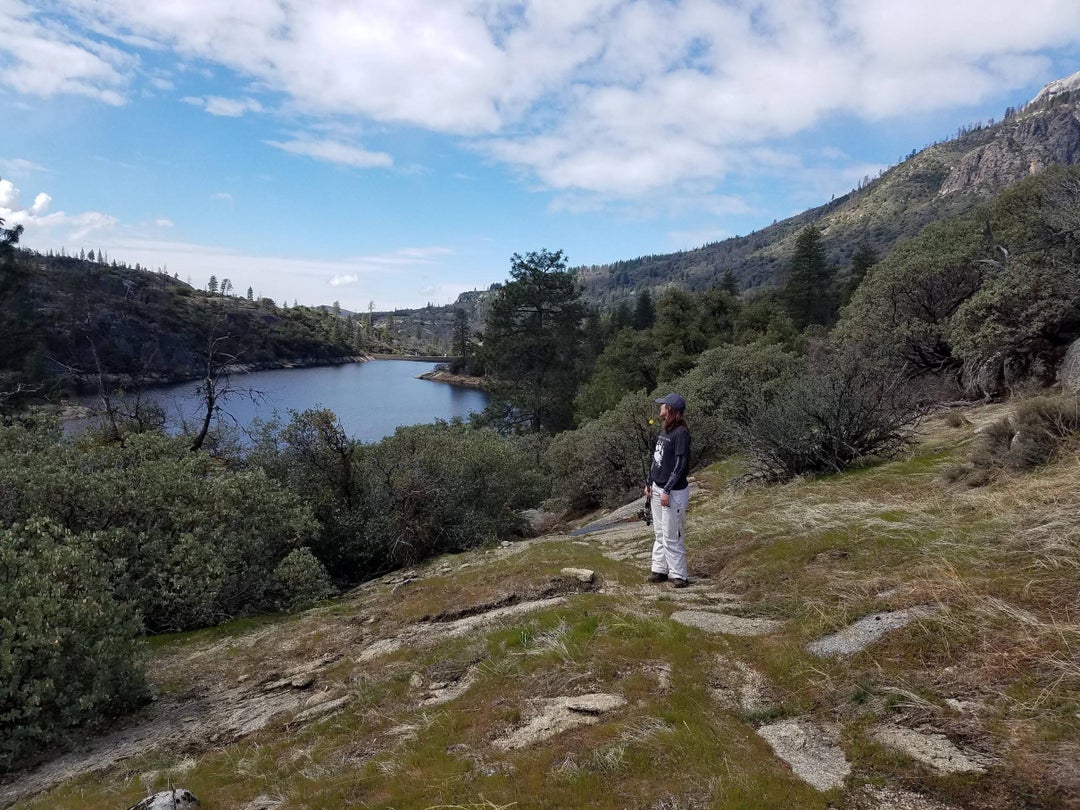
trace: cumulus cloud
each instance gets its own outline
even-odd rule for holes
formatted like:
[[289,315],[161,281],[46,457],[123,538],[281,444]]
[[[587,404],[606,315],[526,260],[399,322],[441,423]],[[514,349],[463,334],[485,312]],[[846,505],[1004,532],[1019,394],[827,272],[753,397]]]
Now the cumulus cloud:
[[310,157],[321,161],[359,168],[388,167],[393,165],[393,159],[391,155],[381,152],[371,152],[355,146],[334,140],[301,138],[283,142],[271,140],[264,141],[266,144],[289,153]]
[[0,179],[0,207],[9,210],[14,209],[19,200],[20,192],[10,180],[6,180]]
[[[36,16],[19,0],[1,0],[0,49],[15,57],[2,79],[28,93],[84,92],[115,104],[126,85],[119,65],[132,57],[101,44],[100,35],[225,67],[259,90],[283,95],[287,107],[317,120],[406,125],[461,136],[481,153],[516,168],[530,181],[559,192],[642,198],[663,191],[700,194],[702,186],[755,170],[768,153],[754,150],[817,126],[834,114],[872,121],[978,102],[995,94],[1053,78],[1046,52],[1080,43],[1080,5],[1073,0],[1039,0],[1019,5],[1011,0],[811,0],[762,0],[752,3],[705,0],[439,0],[253,0],[225,4],[194,0],[148,3],[138,0],[70,0],[67,6],[93,36],[69,30],[67,21]],[[269,143],[279,149],[343,165],[365,168],[392,165],[391,156],[352,145],[348,139],[299,138]],[[240,115],[264,109],[256,98],[190,98],[214,115]]]
[[25,243],[35,238],[46,239],[50,238],[77,242],[90,236],[113,230],[117,223],[116,218],[104,213],[92,211],[71,215],[63,211],[48,213],[53,198],[43,191],[36,194],[31,205],[27,207],[21,203],[21,192],[10,180],[0,180],[0,217],[8,227],[22,225],[26,232]]

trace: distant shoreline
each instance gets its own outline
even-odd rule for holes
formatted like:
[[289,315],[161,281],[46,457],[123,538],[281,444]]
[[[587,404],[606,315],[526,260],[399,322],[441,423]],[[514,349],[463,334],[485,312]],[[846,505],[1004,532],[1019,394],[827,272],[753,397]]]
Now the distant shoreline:
[[[277,360],[230,364],[222,370],[225,375],[240,375],[271,370],[309,368],[367,362],[376,358],[368,353],[327,358],[306,357],[289,360]],[[139,380],[128,374],[108,373],[102,375],[102,381],[112,390],[127,387],[149,388],[169,386],[204,379],[202,374],[148,374]],[[77,386],[74,392],[69,391],[69,395],[77,397],[95,396],[98,388],[98,380],[95,376],[81,375],[72,379]]]

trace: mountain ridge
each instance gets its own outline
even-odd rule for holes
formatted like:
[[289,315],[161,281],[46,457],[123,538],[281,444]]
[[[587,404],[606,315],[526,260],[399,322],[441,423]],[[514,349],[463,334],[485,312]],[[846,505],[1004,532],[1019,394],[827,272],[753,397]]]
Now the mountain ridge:
[[1071,165],[1080,162],[1080,72],[1048,84],[1031,101],[1018,110],[1010,107],[1002,121],[960,129],[957,136],[914,152],[879,177],[845,195],[748,234],[716,242],[695,249],[575,268],[588,301],[608,307],[646,288],[654,289],[673,284],[696,291],[718,285],[726,272],[731,271],[743,289],[774,286],[784,277],[797,232],[811,223],[821,229],[829,261],[844,266],[858,247],[865,244],[883,256],[898,240],[915,234],[931,221],[969,211],[1008,184],[1057,163]]

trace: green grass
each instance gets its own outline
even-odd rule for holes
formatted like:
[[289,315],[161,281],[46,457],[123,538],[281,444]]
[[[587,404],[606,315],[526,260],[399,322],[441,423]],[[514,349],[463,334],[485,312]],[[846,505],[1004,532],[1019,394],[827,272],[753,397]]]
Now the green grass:
[[[669,620],[680,600],[641,601],[641,562],[609,560],[600,542],[548,541],[483,557],[471,568],[435,575],[440,564],[467,561],[468,554],[434,561],[422,579],[394,591],[375,583],[337,602],[296,617],[257,617],[210,630],[151,639],[150,654],[172,694],[233,684],[241,672],[254,680],[331,652],[342,656],[319,674],[316,686],[347,691],[355,699],[338,715],[295,729],[285,716],[241,741],[193,747],[193,767],[172,780],[193,790],[211,808],[242,808],[259,794],[283,797],[285,807],[642,808],[658,805],[711,808],[825,808],[850,801],[838,793],[820,794],[797,779],[753,730],[761,724],[792,716],[836,725],[854,770],[850,784],[900,785],[961,805],[1050,807],[1069,791],[1067,764],[1080,747],[1080,637],[1073,598],[1080,589],[1080,458],[1074,456],[976,490],[950,489],[939,478],[942,468],[962,458],[972,430],[934,424],[920,446],[902,458],[815,480],[731,492],[723,484],[742,468],[738,459],[713,466],[700,476],[709,493],[695,499],[689,519],[689,557],[701,586],[735,592],[744,602],[730,612],[786,620],[780,632],[756,638],[712,636]],[[371,662],[356,658],[373,639],[402,633],[436,615],[544,594],[566,565],[595,569],[605,592],[571,593],[563,604],[498,622],[457,638],[411,644]],[[991,745],[1000,757],[987,776],[946,777],[869,739],[870,728],[883,721],[930,725],[954,738]],[[156,771],[152,787],[160,790],[183,754],[161,750],[103,773],[70,781],[25,806],[59,808],[118,807],[144,796],[143,774]],[[491,742],[527,720],[536,700],[586,692],[612,692],[626,699],[625,707],[524,751],[500,752]],[[915,606],[933,604],[939,611],[843,659],[820,659],[806,652],[806,643],[871,612]],[[773,699],[767,707],[747,712],[721,708],[709,693],[724,660],[740,660],[766,677]],[[441,706],[419,707],[412,677],[428,682],[458,679],[471,672],[476,682],[463,696]],[[946,702],[962,698],[982,708],[961,713]],[[670,688],[661,690],[658,670],[670,666]],[[393,731],[415,725],[413,735]]]

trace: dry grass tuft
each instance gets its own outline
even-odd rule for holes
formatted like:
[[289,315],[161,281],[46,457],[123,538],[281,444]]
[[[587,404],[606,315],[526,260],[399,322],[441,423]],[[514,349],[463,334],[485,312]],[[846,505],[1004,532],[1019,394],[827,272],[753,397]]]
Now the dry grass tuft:
[[1044,465],[1061,456],[1080,441],[1080,397],[1038,397],[1020,401],[1014,407],[1012,412],[982,426],[979,430],[967,462],[953,467],[945,473],[945,479],[951,483],[961,483],[971,487],[984,486],[1004,473],[1031,470]]

